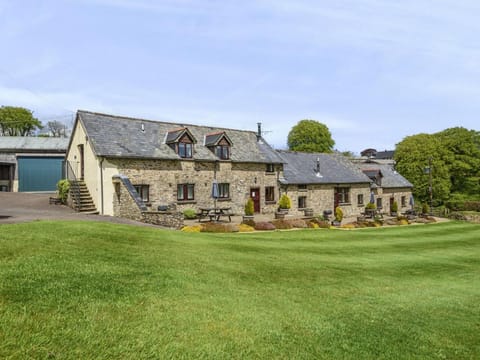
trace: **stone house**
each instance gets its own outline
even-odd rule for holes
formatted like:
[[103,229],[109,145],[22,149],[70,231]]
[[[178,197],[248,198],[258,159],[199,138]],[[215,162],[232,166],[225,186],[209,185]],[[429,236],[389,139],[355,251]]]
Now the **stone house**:
[[[249,197],[253,197],[255,213],[275,214],[280,194],[285,193],[292,199],[291,215],[302,216],[307,209],[315,214],[332,211],[339,205],[347,216],[359,216],[374,193],[380,206],[396,198],[402,210],[411,192],[411,184],[398,174],[376,163],[377,172],[371,173],[373,163],[366,164],[354,163],[340,154],[306,153],[274,150],[261,136],[260,124],[257,132],[179,123],[161,122],[82,111],[78,111],[67,152],[66,173],[74,186],[72,202],[81,210],[83,201],[88,198],[88,210],[96,210],[102,214],[129,218],[176,227],[180,226],[180,219],[169,220],[161,217],[170,214],[181,214],[183,210],[191,208],[197,211],[214,206],[228,208],[230,213],[243,215],[245,204]],[[212,186],[214,182],[218,185],[216,201],[212,197]]]
[[358,216],[363,212],[366,204],[369,200],[372,180],[348,159],[340,154],[310,153],[278,151],[284,160],[284,176],[279,181],[281,191],[287,193],[291,199],[293,214],[300,215],[307,209],[312,209],[315,214],[321,214],[325,211],[333,211],[338,205],[343,210],[344,216]]
[[218,183],[218,195],[217,206],[231,209],[232,213],[243,214],[245,203],[250,196],[254,199],[255,211],[259,213],[274,213],[278,199],[278,179],[283,176],[283,158],[262,139],[260,128],[257,132],[179,123],[161,122],[95,113],[86,111],[78,111],[67,153],[67,174],[70,180],[83,182],[95,207],[101,214],[128,217],[129,211],[137,206],[144,213],[153,213],[159,210],[172,210],[177,213],[189,208],[213,207],[214,203],[211,193],[214,180]]
[[384,212],[389,213],[394,202],[396,201],[398,205],[398,212],[404,212],[411,208],[410,200],[412,196],[413,185],[394,169],[393,165],[391,164],[380,163],[380,161],[372,160],[354,162],[355,164],[361,170],[373,181],[371,186],[372,190],[371,194],[374,198],[377,208]]

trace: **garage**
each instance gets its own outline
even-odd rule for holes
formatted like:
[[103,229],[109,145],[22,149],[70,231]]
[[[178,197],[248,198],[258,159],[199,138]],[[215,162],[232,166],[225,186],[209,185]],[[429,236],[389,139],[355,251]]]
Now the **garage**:
[[56,184],[62,178],[63,172],[63,163],[69,139],[65,138],[41,137],[27,137],[0,136],[0,191],[5,192],[31,192],[56,191]]
[[55,191],[57,182],[63,178],[62,169],[63,157],[46,157],[24,156],[17,156],[18,168],[18,176],[19,186],[18,191],[21,192],[48,191]]

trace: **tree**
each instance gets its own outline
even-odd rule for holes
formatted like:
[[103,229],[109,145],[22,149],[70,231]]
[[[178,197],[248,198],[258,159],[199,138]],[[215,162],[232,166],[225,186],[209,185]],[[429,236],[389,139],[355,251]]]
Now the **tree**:
[[28,136],[32,135],[34,130],[40,129],[43,127],[40,121],[34,117],[31,111],[22,107],[2,106],[0,109],[0,131],[1,135],[8,136]]
[[413,192],[416,198],[423,202],[429,202],[430,196],[430,191],[429,186],[430,176],[429,171],[432,171],[432,189],[435,202],[442,202],[448,199],[451,186],[448,167],[445,161],[449,153],[442,145],[437,135],[427,134],[417,134],[405,138],[399,143],[396,146],[395,154],[396,170],[411,182],[414,186]]
[[449,169],[451,184],[451,193],[464,193],[467,195],[475,195],[480,193],[480,133],[476,131],[467,129],[460,127],[456,127],[447,129],[436,134],[439,138],[443,147],[449,151],[449,155],[445,160]]
[[53,137],[59,137],[66,136],[65,131],[65,126],[64,124],[60,122],[55,120],[56,121],[49,121],[47,124],[47,126]]
[[287,142],[289,149],[294,151],[315,152],[322,152],[331,153],[335,143],[327,126],[315,120],[304,119],[300,121],[293,127],[289,133]]

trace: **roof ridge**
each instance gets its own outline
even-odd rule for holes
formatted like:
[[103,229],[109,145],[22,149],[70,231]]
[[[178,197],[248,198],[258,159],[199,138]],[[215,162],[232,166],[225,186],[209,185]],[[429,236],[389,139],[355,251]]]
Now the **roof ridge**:
[[248,133],[252,133],[257,134],[257,132],[252,130],[246,130],[229,128],[221,127],[210,125],[202,125],[194,124],[179,122],[168,121],[147,119],[143,118],[137,118],[128,116],[108,114],[106,113],[97,112],[85,110],[77,110],[77,114],[82,113],[92,114],[93,115],[104,116],[112,118],[120,119],[137,121],[141,121],[153,123],[171,124],[173,125],[182,126],[185,128],[191,126],[203,128],[210,128],[227,131],[243,132]]

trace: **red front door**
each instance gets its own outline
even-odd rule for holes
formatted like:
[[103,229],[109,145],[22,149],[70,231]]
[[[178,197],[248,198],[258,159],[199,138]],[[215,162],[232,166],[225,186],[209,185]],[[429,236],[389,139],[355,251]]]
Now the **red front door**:
[[256,213],[260,213],[260,189],[258,188],[251,188],[250,193],[251,198],[253,199],[254,205],[254,212]]

